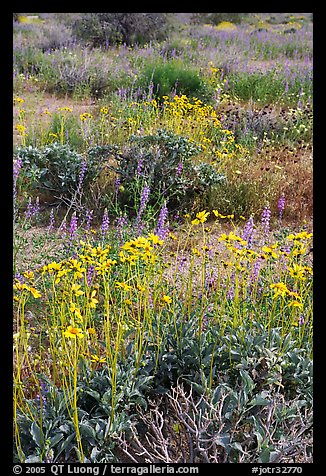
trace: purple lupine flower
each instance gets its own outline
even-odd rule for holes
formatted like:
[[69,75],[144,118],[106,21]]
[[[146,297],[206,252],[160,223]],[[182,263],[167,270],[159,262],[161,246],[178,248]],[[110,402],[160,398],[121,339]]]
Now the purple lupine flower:
[[285,196],[283,195],[279,198],[278,203],[279,217],[280,221],[282,218],[285,206]]
[[20,170],[22,167],[22,160],[23,159],[19,158],[18,159],[14,161],[13,170],[13,200],[14,214],[14,218],[16,215],[17,207],[16,203],[17,199],[17,182],[20,171]]
[[23,163],[21,158],[19,158],[15,160],[13,166],[13,171],[14,187],[15,189],[16,184],[20,171],[21,168]]
[[120,241],[123,240],[124,227],[125,228],[126,228],[128,224],[128,218],[124,215],[125,216],[120,216],[116,218],[116,231]]
[[235,292],[233,284],[232,286],[228,288],[226,296],[226,299],[231,300],[233,300],[235,295]]
[[93,210],[86,209],[86,221],[85,230],[86,232],[89,231],[91,223],[93,219]]
[[31,197],[29,197],[27,207],[24,214],[27,219],[31,218],[32,214],[33,207],[32,205],[32,201]]
[[19,281],[20,284],[23,284],[25,282],[25,278],[18,272],[17,272],[14,277],[15,279]]
[[180,174],[181,175],[183,169],[183,165],[182,161],[180,161],[177,167],[175,175],[177,178]]
[[32,217],[37,215],[39,213],[40,209],[39,201],[39,197],[37,197],[34,206],[32,203],[31,197],[29,197],[29,198],[26,210],[25,211],[25,215],[27,219],[31,219]]
[[262,259],[261,255],[260,257],[259,255],[254,265],[252,272],[250,276],[250,284],[252,284],[257,281],[261,265]]
[[305,323],[305,319],[303,318],[306,317],[302,314],[301,313],[299,320],[299,326],[301,326]]
[[96,271],[94,265],[90,265],[87,271],[87,277],[86,275],[87,283],[87,284],[89,288],[96,274]]
[[139,223],[141,216],[145,208],[149,197],[150,191],[150,187],[146,185],[145,185],[143,189],[142,195],[141,198],[139,210],[138,209],[138,214],[136,219],[136,223]]
[[49,224],[48,229],[49,233],[51,231],[53,231],[54,227],[54,222],[55,224],[54,217],[54,211],[55,210],[51,209],[49,220]]
[[102,218],[101,232],[102,236],[102,241],[104,241],[105,236],[107,233],[109,229],[110,220],[109,219],[107,208],[106,207]]
[[143,168],[144,160],[143,158],[139,158],[138,162],[137,163],[136,175],[139,176],[141,173]]
[[67,226],[66,219],[65,217],[62,223],[60,228],[61,230],[61,237],[64,239],[66,237],[67,233]]
[[78,226],[78,218],[76,214],[76,212],[74,212],[71,218],[69,230],[69,239],[70,245],[71,245],[76,236],[76,234]]
[[87,168],[87,161],[85,157],[81,163],[79,174],[78,183],[78,191],[80,192],[81,190],[84,178]]
[[164,240],[168,234],[169,233],[169,229],[166,225],[166,220],[168,216],[168,210],[166,202],[164,202],[160,212],[155,233],[159,238]]
[[262,213],[261,219],[261,223],[264,231],[264,235],[266,236],[270,230],[270,223],[271,211],[269,205],[267,205],[264,209]]
[[115,193],[116,197],[118,196],[120,184],[121,184],[121,181],[119,176],[118,175],[115,181]]
[[243,230],[242,236],[241,237],[242,239],[247,241],[247,248],[251,248],[252,244],[252,239],[254,232],[254,223],[253,216],[250,216]]

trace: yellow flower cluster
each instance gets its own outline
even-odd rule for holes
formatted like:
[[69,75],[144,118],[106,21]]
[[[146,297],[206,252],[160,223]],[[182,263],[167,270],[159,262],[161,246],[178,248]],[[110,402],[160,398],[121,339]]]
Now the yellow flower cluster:
[[155,263],[157,257],[154,251],[154,245],[162,245],[163,241],[158,236],[151,233],[147,237],[139,237],[135,239],[128,241],[123,245],[121,247],[121,251],[119,254],[120,260],[123,264],[123,262],[127,262],[131,265],[135,265],[139,258],[148,263]]
[[85,112],[81,114],[80,115],[80,120],[83,122],[89,119],[92,119],[93,117],[90,113]]
[[[39,298],[41,297],[41,293],[32,286],[29,285],[25,283],[21,283],[17,280],[15,280],[15,284],[13,285],[13,289],[17,291],[24,291],[24,290],[28,291],[32,294],[34,298]],[[17,300],[15,295],[14,299]]]
[[204,211],[199,212],[196,214],[196,218],[190,222],[194,225],[198,225],[199,223],[203,223],[207,221],[207,218],[210,214],[210,212],[206,212],[206,210],[202,210]]
[[215,109],[210,105],[205,105],[202,101],[195,97],[192,98],[192,102],[186,95],[180,95],[182,96],[175,95],[171,101],[167,96],[163,96],[164,102],[164,110],[168,115],[182,117],[189,119],[193,119],[200,122],[202,126],[207,127],[213,124],[214,128],[215,127],[221,128],[221,123],[218,118]]
[[276,298],[280,296],[283,297],[289,297],[292,299],[289,304],[290,307],[295,307],[302,308],[303,306],[301,297],[297,292],[291,291],[287,288],[287,285],[283,282],[277,282],[279,283],[274,283],[269,286],[273,290],[274,294],[273,298]]

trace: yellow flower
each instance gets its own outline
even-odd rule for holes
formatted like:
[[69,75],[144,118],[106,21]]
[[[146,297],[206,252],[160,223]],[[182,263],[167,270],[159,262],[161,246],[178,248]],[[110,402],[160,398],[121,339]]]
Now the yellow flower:
[[301,280],[305,280],[306,279],[305,272],[305,267],[302,267],[301,265],[294,263],[292,267],[287,267],[288,270],[290,275],[295,279]]
[[172,298],[166,295],[163,295],[162,300],[168,304],[170,304],[172,302]]
[[78,338],[82,338],[85,336],[80,328],[76,328],[70,325],[64,333],[64,335],[65,337],[75,339],[77,335]]
[[107,107],[102,107],[100,110],[101,113],[104,114],[108,114],[109,111]]
[[153,244],[157,244],[161,245],[163,244],[163,240],[160,239],[159,236],[155,235],[152,233],[151,232],[148,236],[150,240],[151,240]]
[[219,243],[220,242],[224,241],[228,243],[228,242],[235,241],[239,243],[244,246],[247,245],[247,241],[242,239],[242,238],[237,235],[235,235],[232,231],[228,234],[230,235],[227,235],[223,233],[218,239]]
[[98,357],[97,355],[93,354],[91,354],[91,358],[90,361],[96,363],[103,363],[107,360],[104,358]]
[[17,124],[16,126],[16,130],[21,134],[23,135],[26,134],[26,128],[25,126],[21,124]]
[[70,304],[69,311],[73,313],[76,311],[77,307],[75,303],[71,301]]
[[14,100],[15,103],[21,103],[25,102],[25,100],[19,97],[15,97]]
[[128,291],[132,289],[132,286],[125,284],[127,283],[120,282],[116,282],[115,285],[116,288],[118,288],[122,289],[126,291]]
[[308,239],[312,237],[313,235],[312,233],[308,233],[304,231],[305,232],[300,232],[295,235],[293,234],[288,235],[287,238],[288,240],[293,241],[299,241],[304,239]]
[[273,249],[270,247],[264,246],[263,245],[262,250],[264,253],[266,255],[275,259],[278,257],[277,253],[275,253]]
[[63,111],[72,112],[72,109],[71,108],[66,106],[67,107],[60,107],[56,108],[59,110],[57,111]]
[[41,293],[34,288],[32,287],[28,287],[28,289],[32,294],[34,298],[39,298],[41,297]]
[[281,296],[283,297],[289,293],[289,291],[285,283],[281,282],[280,282],[269,285],[272,290],[273,288],[274,294],[274,298]]
[[297,307],[301,309],[303,308],[303,304],[297,301],[291,301],[288,305],[291,307]]
[[34,272],[32,271],[27,271],[23,273],[23,275],[27,280],[32,281],[34,280],[35,276],[34,277]]
[[96,308],[96,305],[99,301],[95,298],[96,292],[96,290],[93,290],[90,297],[90,307],[92,308]]
[[206,212],[206,210],[202,210],[204,211],[199,212],[196,214],[196,218],[190,222],[194,225],[198,225],[197,224],[206,222],[208,215],[209,217],[210,212]]
[[90,335],[96,335],[96,330],[93,328],[88,328],[87,331],[89,334]]
[[80,296],[84,294],[84,292],[80,290],[81,286],[82,285],[78,285],[74,283],[73,283],[71,288],[72,292],[74,292],[76,296]]
[[80,117],[81,121],[86,121],[88,119],[92,119],[93,117],[92,115],[86,112],[81,114],[80,113]]

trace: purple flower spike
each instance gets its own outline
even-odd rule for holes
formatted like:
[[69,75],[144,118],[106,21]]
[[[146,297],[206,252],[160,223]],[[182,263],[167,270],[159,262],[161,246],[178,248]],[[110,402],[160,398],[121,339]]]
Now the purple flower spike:
[[87,232],[90,228],[91,223],[93,219],[93,210],[91,210],[87,209],[86,212],[86,222],[85,229]]
[[271,211],[268,205],[264,208],[264,209],[262,213],[261,222],[264,231],[264,235],[266,236],[270,230],[270,223]]
[[53,209],[51,209],[49,221],[49,225],[48,230],[49,232],[54,230],[54,213]]
[[80,169],[79,176],[78,189],[79,193],[81,190],[84,178],[87,168],[87,161],[84,157],[84,159],[81,164]]
[[177,167],[176,172],[176,176],[177,178],[180,174],[181,176],[181,173],[183,169],[183,163],[180,161]]
[[71,245],[73,243],[71,242],[75,239],[78,225],[78,218],[76,214],[76,212],[74,212],[71,218],[69,232],[69,240]]
[[247,222],[244,228],[243,233],[241,238],[244,240],[246,240],[248,243],[247,247],[250,248],[252,244],[252,239],[254,232],[254,221],[252,215]]
[[285,198],[283,194],[279,199],[278,201],[278,205],[279,215],[280,221],[282,218],[285,206]]
[[140,205],[138,213],[136,220],[137,225],[139,225],[141,216],[145,208],[149,197],[150,191],[150,187],[146,185],[145,185],[142,193]]
[[168,216],[168,209],[165,201],[161,209],[156,228],[155,233],[161,239],[165,239],[169,232],[169,228],[166,225],[166,220]]
[[38,214],[40,210],[39,201],[39,197],[37,197],[34,206],[32,203],[31,197],[29,197],[29,198],[26,210],[25,211],[25,217],[28,219],[30,219]]
[[138,161],[137,165],[136,174],[138,177],[141,173],[143,168],[144,160],[143,158],[140,158]]
[[101,232],[102,234],[102,240],[104,240],[105,236],[107,233],[109,229],[110,219],[109,221],[108,213],[107,209],[105,209],[102,220]]

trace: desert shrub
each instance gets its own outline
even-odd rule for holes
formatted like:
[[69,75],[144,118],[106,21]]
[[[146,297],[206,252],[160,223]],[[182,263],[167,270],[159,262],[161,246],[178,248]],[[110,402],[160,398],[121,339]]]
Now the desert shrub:
[[205,205],[209,195],[216,186],[224,179],[224,175],[218,173],[212,165],[202,163],[194,165],[192,158],[200,153],[201,148],[186,138],[167,131],[163,129],[159,129],[156,134],[141,137],[133,136],[129,139],[129,144],[115,157],[118,162],[116,170],[123,191],[119,195],[120,207],[135,212],[139,206],[139,202],[144,186],[149,187],[151,191],[148,204],[157,211],[164,200],[168,202],[170,211],[177,210],[185,212],[195,207],[199,208]]
[[80,19],[76,20],[73,26],[73,31],[77,38],[82,40],[94,46],[103,46],[107,47],[112,44],[123,43],[130,45],[138,43],[143,44],[151,40],[162,38],[166,35],[166,15],[163,13],[87,13]]
[[14,49],[20,49],[27,46],[36,48],[45,52],[59,48],[71,46],[73,42],[71,27],[60,22],[55,21],[51,18],[50,18],[43,22],[33,23],[14,23],[13,38]]
[[216,25],[217,25],[222,22],[226,21],[227,22],[237,23],[241,23],[242,19],[248,14],[245,13],[195,13],[192,17],[192,21],[195,23],[210,23]]
[[144,66],[144,68],[139,81],[146,85],[153,83],[153,93],[158,98],[172,93],[179,94],[183,94],[190,97],[195,96],[200,99],[203,99],[201,93],[203,93],[205,88],[204,80],[201,77],[197,69],[186,65],[180,60],[173,59],[167,62],[152,62]]
[[86,163],[82,155],[72,150],[68,144],[60,144],[55,142],[42,148],[34,148],[30,146],[25,148],[18,148],[15,155],[22,160],[22,173],[25,179],[27,179],[31,188],[38,193],[45,193],[61,203],[72,199],[79,187],[83,187],[84,193],[99,172],[101,165],[98,161],[92,161],[92,155]]

